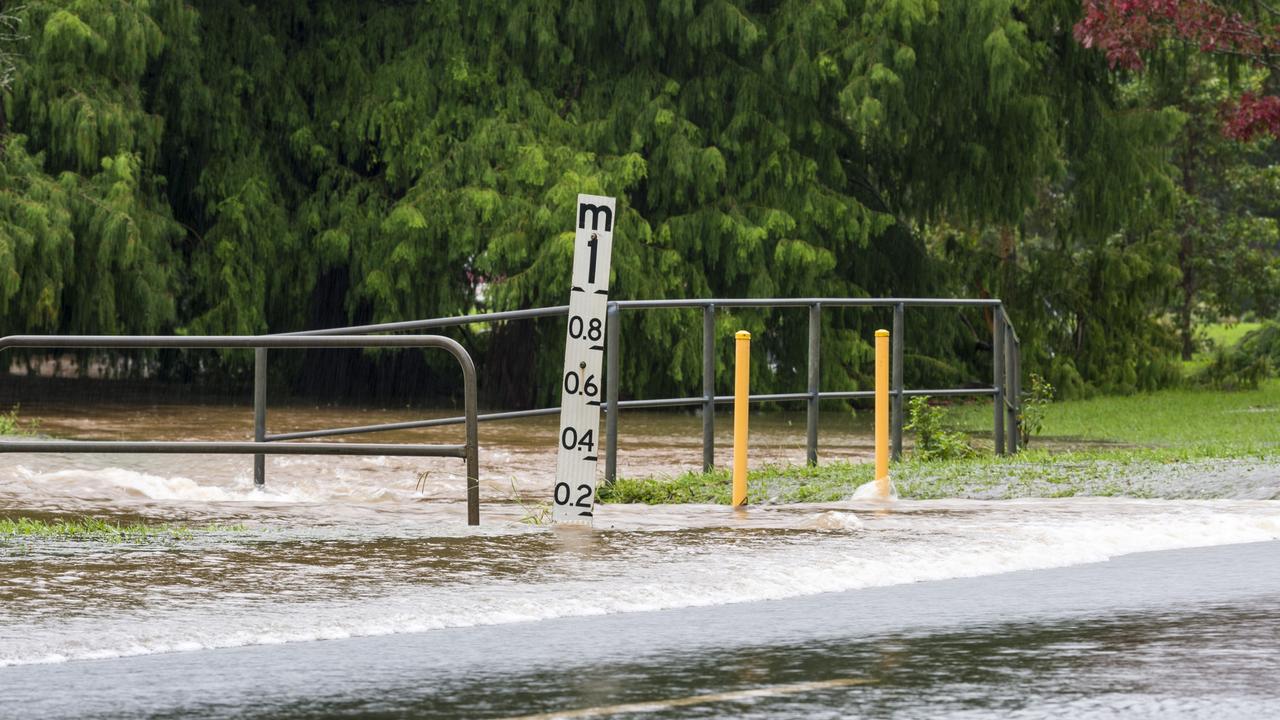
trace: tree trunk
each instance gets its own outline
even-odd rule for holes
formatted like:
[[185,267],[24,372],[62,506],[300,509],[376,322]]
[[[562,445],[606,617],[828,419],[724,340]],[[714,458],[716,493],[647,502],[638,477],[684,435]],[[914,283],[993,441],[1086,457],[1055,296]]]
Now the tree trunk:
[[1181,359],[1185,361],[1191,360],[1195,350],[1192,321],[1195,292],[1195,275],[1191,265],[1193,246],[1190,234],[1183,234],[1179,256],[1179,265],[1183,273],[1180,288],[1182,295],[1182,300],[1178,315],[1178,330],[1182,340]]

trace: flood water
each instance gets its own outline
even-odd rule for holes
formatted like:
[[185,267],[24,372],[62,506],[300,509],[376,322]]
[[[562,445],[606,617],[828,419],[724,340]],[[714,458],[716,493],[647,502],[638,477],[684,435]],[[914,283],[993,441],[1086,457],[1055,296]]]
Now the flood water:
[[[750,508],[602,506],[593,532],[557,531],[523,522],[551,487],[555,417],[482,426],[482,526],[465,526],[460,460],[269,457],[266,490],[253,491],[250,457],[62,455],[4,455],[0,476],[0,517],[104,517],[216,526],[192,537],[117,544],[13,538],[0,540],[0,717],[519,717],[895,717],[1264,717],[1280,715],[1280,501],[1059,499],[1009,501],[847,502]],[[246,439],[252,423],[248,407],[97,404],[31,407],[46,434],[84,439]],[[623,414],[619,464],[622,474],[677,473],[700,464],[701,419],[688,415]],[[777,414],[752,419],[754,462],[803,462],[804,416]],[[283,408],[268,417],[272,432],[413,419],[412,412]],[[869,437],[857,418],[823,417],[822,459],[866,457]],[[460,427],[373,436],[380,442],[458,442]],[[718,443],[727,452],[729,422],[720,419]]]

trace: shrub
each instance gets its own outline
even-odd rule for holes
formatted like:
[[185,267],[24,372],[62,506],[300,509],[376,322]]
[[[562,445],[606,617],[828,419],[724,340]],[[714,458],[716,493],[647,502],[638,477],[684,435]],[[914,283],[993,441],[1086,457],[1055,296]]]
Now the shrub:
[[1020,435],[1021,443],[1024,448],[1028,446],[1032,437],[1039,434],[1042,430],[1047,406],[1053,401],[1055,393],[1054,387],[1040,375],[1035,372],[1029,375],[1030,390],[1024,391],[1022,402]]
[[930,405],[927,396],[912,397],[909,403],[909,421],[905,428],[914,432],[916,440],[913,455],[920,460],[946,460],[972,457],[975,453],[965,434],[961,432],[950,431],[945,428],[947,412],[945,408]]
[[1256,389],[1261,381],[1272,375],[1272,366],[1268,354],[1254,354],[1244,349],[1241,344],[1229,350],[1217,349],[1210,362],[1193,376],[1193,382],[1198,385],[1221,390],[1235,390]]

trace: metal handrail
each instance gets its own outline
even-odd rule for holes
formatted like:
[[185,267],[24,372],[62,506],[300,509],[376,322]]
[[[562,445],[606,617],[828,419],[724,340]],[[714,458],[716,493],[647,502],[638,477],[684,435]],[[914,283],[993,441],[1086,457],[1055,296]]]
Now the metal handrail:
[[[56,336],[18,335],[0,338],[0,348],[131,348],[220,349],[255,348],[255,442],[153,441],[24,441],[0,443],[0,452],[74,452],[233,454],[255,454],[255,485],[262,487],[262,459],[266,454],[333,455],[434,456],[464,458],[467,468],[467,501],[468,525],[479,524],[478,411],[476,371],[471,357],[459,343],[445,336],[426,335],[369,336],[364,335],[287,336]],[[425,445],[273,442],[265,439],[265,372],[266,348],[316,349],[321,348],[365,348],[369,347],[420,348],[430,347],[444,349],[457,360],[463,372],[466,443],[458,445]]]
[[[893,308],[891,418],[892,453],[895,460],[901,457],[904,420],[903,400],[915,396],[993,396],[993,435],[996,453],[1016,452],[1021,421],[1020,342],[1000,299],[984,298],[731,298],[624,300],[609,302],[606,329],[606,460],[606,479],[616,477],[617,419],[619,410],[658,407],[703,406],[703,464],[706,471],[714,466],[714,405],[731,401],[731,397],[714,395],[714,314],[717,308],[810,308],[808,387],[806,392],[750,396],[750,402],[806,401],[808,405],[806,453],[809,464],[817,462],[818,404],[825,399],[865,399],[873,397],[872,391],[835,392],[819,390],[820,315],[823,307],[884,307]],[[704,310],[704,394],[700,397],[630,400],[618,400],[618,318],[621,310],[692,309]],[[976,307],[993,309],[993,384],[987,387],[906,390],[902,382],[905,312],[907,307]],[[307,331],[278,337],[366,334],[442,328],[471,324],[562,316],[568,315],[568,305]],[[464,418],[456,417],[297,432],[263,436],[266,442],[443,426],[460,423]],[[556,414],[560,407],[482,414],[478,421],[510,420]],[[1012,432],[1006,438],[1006,423]]]

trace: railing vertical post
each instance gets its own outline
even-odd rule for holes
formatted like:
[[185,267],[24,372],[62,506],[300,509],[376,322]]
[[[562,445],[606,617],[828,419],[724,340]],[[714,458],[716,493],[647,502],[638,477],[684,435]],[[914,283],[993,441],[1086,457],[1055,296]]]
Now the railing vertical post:
[[715,346],[715,307],[713,303],[709,303],[703,307],[703,472],[711,472],[714,468],[715,442],[714,438],[715,422],[715,377],[716,369]]
[[807,391],[809,395],[807,421],[806,456],[808,466],[816,466],[818,461],[817,451],[819,414],[820,368],[821,303],[813,303],[809,309],[808,364],[808,378]]
[[464,382],[464,407],[466,442],[465,459],[467,471],[467,505],[468,525],[477,527],[480,523],[479,462],[478,421],[478,390],[474,365],[469,355],[460,349],[461,355],[456,355],[463,370]]
[[1011,339],[1012,351],[1011,355],[1013,366],[1012,374],[1013,414],[1014,431],[1017,435],[1018,443],[1016,450],[1020,450],[1024,446],[1022,435],[1022,407],[1023,399],[1022,395],[1021,352],[1020,342],[1011,331]]
[[1007,449],[1010,454],[1017,454],[1019,446],[1019,427],[1016,406],[1018,398],[1017,393],[1015,350],[1012,325],[1006,321],[1005,326],[1005,376],[1006,400],[1005,405],[1007,434]]
[[995,306],[993,310],[992,339],[993,368],[994,406],[993,435],[994,450],[997,455],[1005,455],[1005,428],[1004,421],[1005,381],[1004,358],[1005,321],[1003,306]]
[[[266,415],[267,367],[268,349],[255,347],[254,358],[254,442],[265,442],[266,436]],[[254,454],[254,483],[256,489],[263,489],[265,484],[265,454]]]
[[619,352],[620,338],[619,318],[620,314],[618,305],[614,302],[610,302],[607,307],[606,318],[606,428],[607,442],[605,480],[610,483],[616,480],[617,464],[618,410],[620,362]]
[[892,461],[901,461],[902,451],[904,418],[903,414],[904,392],[903,366],[904,352],[904,322],[905,304],[897,303],[894,307],[891,335],[891,396],[892,400],[891,411],[891,425]]

